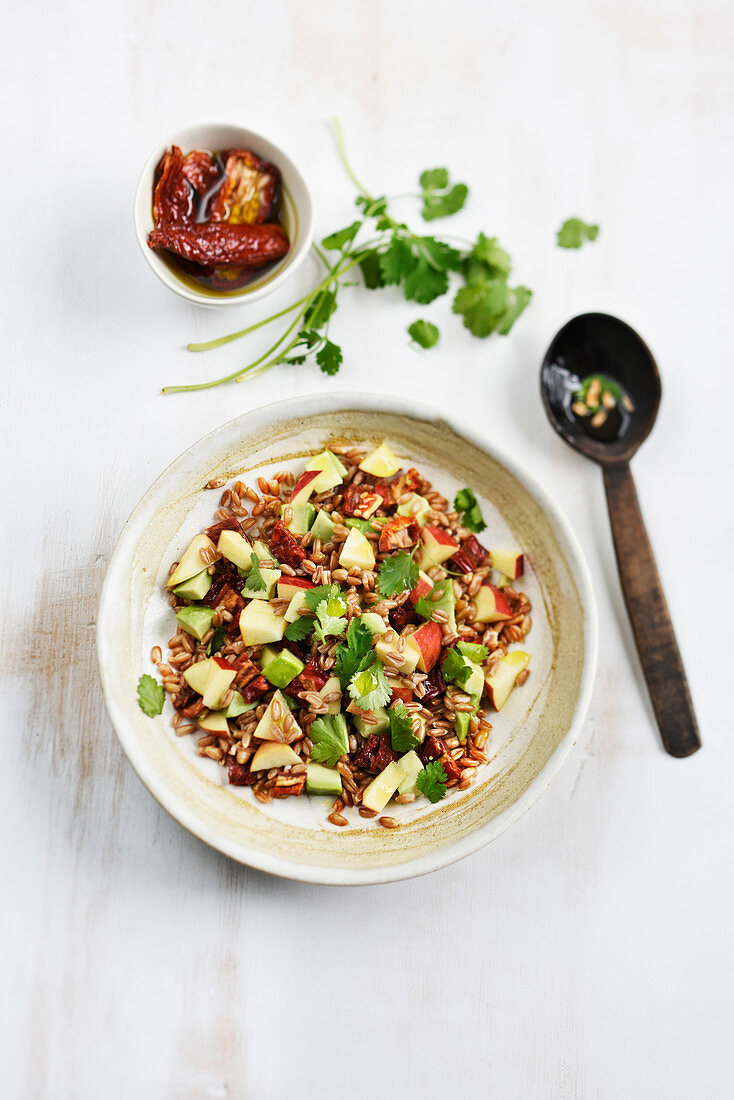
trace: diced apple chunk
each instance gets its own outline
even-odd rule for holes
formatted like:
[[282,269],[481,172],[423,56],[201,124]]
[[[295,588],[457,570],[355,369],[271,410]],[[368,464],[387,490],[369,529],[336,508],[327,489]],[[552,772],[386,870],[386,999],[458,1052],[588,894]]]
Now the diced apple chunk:
[[300,617],[299,610],[307,607],[305,590],[301,590],[294,595],[286,610],[284,618],[289,623],[297,621]]
[[203,696],[204,706],[212,711],[220,708],[223,699],[230,687],[236,675],[236,670],[223,659],[218,657],[211,658],[209,675],[207,679]]
[[500,711],[505,704],[514,686],[518,676],[528,665],[530,661],[530,655],[524,651],[514,650],[504,655],[497,664],[491,674],[485,674],[486,693],[495,710]]
[[[218,559],[219,554],[213,542],[205,534],[196,534],[184,552],[176,568],[166,583],[166,588],[170,589],[200,573],[203,567]],[[211,562],[205,562],[201,555],[202,549],[211,555]]]
[[401,782],[399,786],[399,794],[403,795],[408,794],[417,794],[416,778],[423,769],[423,764],[420,758],[414,750],[411,750],[399,759],[398,764],[405,773],[405,777]]
[[314,493],[319,494],[334,488],[341,483],[346,473],[346,469],[333,453],[327,450],[313,457],[306,465],[306,471],[319,471],[319,477],[312,482]]
[[426,498],[415,493],[411,493],[407,501],[401,504],[397,508],[397,513],[415,519],[421,526],[425,525],[427,519],[427,515],[431,508],[430,502]]
[[377,478],[385,478],[392,477],[400,468],[401,464],[388,445],[384,442],[360,463],[359,469]]
[[406,649],[411,648],[418,653],[417,669],[421,672],[428,673],[435,665],[440,655],[442,646],[442,630],[439,624],[431,620],[422,625],[413,633],[406,637]]
[[253,552],[252,544],[240,532],[226,529],[221,532],[217,546],[218,553],[239,568],[249,571],[251,567],[251,556]]
[[490,560],[493,568],[513,580],[515,580],[522,576],[524,571],[524,555],[522,551],[518,549],[494,549],[490,551]]
[[367,538],[356,528],[352,528],[342,548],[339,558],[339,564],[345,569],[357,568],[364,570],[371,570],[375,564],[375,555],[373,546]]
[[[401,654],[402,662],[395,670],[407,676],[416,670],[420,656],[419,647],[406,644]],[[385,664],[385,655],[389,652],[398,652],[395,648],[395,642],[389,643],[385,641],[383,637],[378,637],[375,643],[375,651],[380,658]],[[390,667],[394,667],[389,663]]]
[[374,612],[366,612],[361,615],[360,620],[370,631],[374,635],[381,635],[387,632],[387,628],[386,623],[380,615]]
[[499,588],[491,585],[481,585],[475,597],[475,613],[474,617],[476,621],[490,623],[503,621],[512,617],[512,609],[506,597]]
[[266,770],[301,763],[301,759],[289,745],[280,742],[266,741],[261,744],[254,754],[250,762],[250,771]]
[[225,735],[229,735],[229,728],[226,716],[220,711],[204,711],[196,720],[201,728],[208,732],[215,733],[219,733]]
[[459,548],[458,544],[449,536],[443,528],[427,525],[422,528],[421,535],[421,547],[417,562],[419,569],[427,570],[440,565],[451,557]]
[[412,589],[409,595],[410,602],[415,605],[421,597],[426,596],[434,588],[434,583],[427,573],[421,570],[419,573],[419,579],[414,589]]
[[316,491],[315,484],[319,476],[319,470],[311,469],[303,472],[297,479],[291,491],[290,504],[294,506],[307,502],[310,496]]
[[325,683],[323,687],[318,693],[324,701],[328,695],[338,693],[338,697],[327,704],[327,713],[331,715],[339,714],[341,710],[341,685],[338,677],[332,675]]
[[406,777],[406,772],[393,760],[385,769],[376,776],[364,791],[362,801],[363,806],[377,813],[382,811],[400,785]]
[[[285,718],[290,714],[290,710],[280,690],[276,690],[273,697],[255,730],[253,736],[258,740],[283,742],[287,739],[284,723]],[[291,740],[295,739],[302,734],[299,727],[293,718],[293,725],[288,735]],[[277,718],[275,714],[276,708],[278,713]]]
[[246,646],[265,644],[282,640],[287,624],[285,618],[277,615],[270,604],[262,600],[252,600],[241,612],[239,622],[240,633]]
[[283,599],[291,599],[299,592],[315,587],[313,582],[304,578],[287,576],[281,576],[277,584],[278,598]]
[[281,575],[281,570],[277,568],[272,568],[260,567],[259,572],[261,578],[265,586],[264,588],[255,590],[246,586],[243,591],[243,595],[248,598],[266,601],[272,599],[276,592],[276,587]]
[[199,694],[203,696],[206,686],[212,662],[212,658],[207,658],[192,665],[183,672],[183,677],[190,687]]

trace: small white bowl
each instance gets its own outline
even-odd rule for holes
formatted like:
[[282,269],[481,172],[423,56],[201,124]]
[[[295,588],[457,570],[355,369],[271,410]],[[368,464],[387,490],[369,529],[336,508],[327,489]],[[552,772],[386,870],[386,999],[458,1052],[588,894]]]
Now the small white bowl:
[[[263,298],[282,286],[301,264],[308,253],[313,239],[314,219],[311,196],[303,176],[291,159],[277,146],[256,132],[238,126],[223,124],[203,124],[172,133],[152,151],[143,168],[136,191],[134,205],[134,221],[137,240],[148,264],[161,281],[178,295],[193,303],[210,308],[228,308],[240,306]],[[290,251],[283,259],[238,291],[220,294],[213,290],[198,290],[179,276],[147,242],[148,233],[154,228],[152,213],[153,182],[156,168],[163,154],[174,144],[179,146],[185,154],[195,149],[214,151],[236,148],[244,148],[275,164],[281,171],[281,217],[291,243]]]

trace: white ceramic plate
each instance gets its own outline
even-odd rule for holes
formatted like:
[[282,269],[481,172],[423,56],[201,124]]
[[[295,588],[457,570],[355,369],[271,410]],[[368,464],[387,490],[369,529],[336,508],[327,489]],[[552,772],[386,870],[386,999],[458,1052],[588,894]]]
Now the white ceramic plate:
[[[597,632],[595,607],[588,572],[576,540],[552,502],[515,464],[444,416],[406,401],[369,395],[325,394],[282,402],[242,415],[205,437],[177,458],[146,493],[125,527],[113,555],[103,589],[98,622],[98,653],[106,703],[124,750],[151,793],[186,828],[207,843],[235,859],[268,872],[301,880],[332,884],[365,884],[406,878],[443,867],[491,841],[533,804],[559,769],[575,741],[588,706],[596,662]],[[385,438],[408,465],[416,465],[450,498],[461,485],[473,487],[489,526],[483,542],[515,541],[525,549],[528,567],[520,585],[533,601],[533,629],[522,646],[532,653],[531,676],[493,719],[489,761],[468,791],[453,791],[435,807],[422,798],[409,806],[389,807],[401,827],[390,831],[351,812],[349,827],[338,829],[326,822],[330,800],[310,796],[258,804],[249,789],[228,786],[225,768],[196,754],[194,737],[177,738],[172,731],[170,702],[158,718],[147,718],[137,706],[136,683],[142,672],[151,672],[150,649],[173,634],[172,617],[163,588],[169,567],[196,531],[211,523],[220,493],[202,490],[210,479],[224,476],[249,481],[282,468],[302,469],[305,457],[336,440],[374,445]]]

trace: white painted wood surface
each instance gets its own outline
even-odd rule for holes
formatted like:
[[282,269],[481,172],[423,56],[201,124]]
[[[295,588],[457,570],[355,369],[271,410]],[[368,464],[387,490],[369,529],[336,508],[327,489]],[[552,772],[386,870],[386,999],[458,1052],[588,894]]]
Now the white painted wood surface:
[[[5,1098],[308,1098],[322,1096],[557,1098],[718,1098],[732,1095],[732,744],[730,643],[732,511],[731,227],[734,10],[728,0],[624,0],[416,3],[393,0],[198,4],[155,0],[7,3],[3,7],[3,310],[2,433],[4,762],[0,774],[0,832],[3,854],[0,1093]],[[114,539],[141,492],[181,449],[228,417],[281,396],[333,388],[403,393],[456,410],[526,465],[554,494],[580,534],[598,589],[602,638],[598,685],[582,742],[539,806],[490,848],[442,873],[391,887],[330,890],[277,881],[232,864],[185,834],[145,792],[118,747],[100,698],[93,647],[97,594]],[[327,120],[342,118],[355,167],[374,190],[406,191],[422,168],[445,162],[472,186],[471,202],[447,232],[498,232],[537,297],[510,339],[482,342],[465,335],[444,305],[416,311],[385,295],[346,294],[334,325],[348,358],[335,382],[309,368],[281,369],[245,386],[174,398],[156,396],[162,384],[217,375],[245,360],[257,342],[194,358],[181,345],[264,315],[270,304],[227,317],[187,306],[156,282],[138,253],[132,232],[131,195],[148,149],[175,127],[203,120],[238,120],[280,140],[304,166],[316,195],[320,234],[351,217],[351,188],[337,164]],[[659,425],[633,466],[698,708],[705,749],[689,761],[667,759],[658,745],[617,583],[599,473],[566,450],[545,424],[537,394],[538,363],[552,334],[567,317],[592,307],[617,313],[638,327],[657,355],[666,386]],[[576,254],[554,248],[554,232],[566,215],[600,221],[600,241]],[[417,315],[430,315],[442,325],[441,346],[425,355],[409,348],[404,328]]]

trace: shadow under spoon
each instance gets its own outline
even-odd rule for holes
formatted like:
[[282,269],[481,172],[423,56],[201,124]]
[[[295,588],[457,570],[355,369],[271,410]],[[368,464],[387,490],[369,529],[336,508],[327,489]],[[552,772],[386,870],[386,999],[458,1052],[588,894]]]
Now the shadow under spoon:
[[[620,320],[602,313],[587,313],[570,320],[555,336],[544,358],[541,370],[541,396],[552,427],[570,446],[602,467],[607,501],[620,580],[642,667],[665,750],[676,758],[690,755],[702,746],[685,673],[649,538],[645,527],[629,464],[631,459],[654,425],[661,397],[660,375],[650,350],[634,330]],[[599,428],[591,428],[592,420],[575,401],[583,379],[600,373],[619,385],[628,398],[614,407]]]

